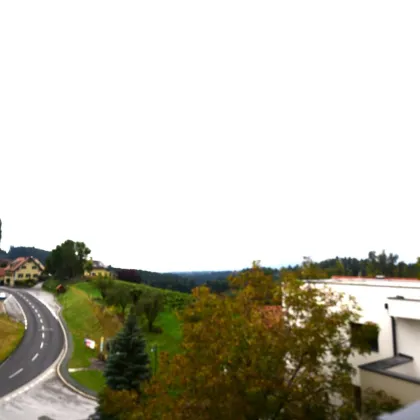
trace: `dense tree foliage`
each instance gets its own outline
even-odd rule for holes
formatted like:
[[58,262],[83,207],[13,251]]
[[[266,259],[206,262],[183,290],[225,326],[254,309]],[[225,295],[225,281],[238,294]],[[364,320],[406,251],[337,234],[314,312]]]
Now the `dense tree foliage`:
[[153,331],[154,323],[159,313],[163,311],[164,307],[164,301],[162,293],[152,293],[154,294],[149,294],[145,296],[138,302],[139,312],[144,314],[147,320],[148,330],[149,332]]
[[189,279],[170,273],[159,273],[141,270],[129,269],[115,268],[111,266],[110,269],[114,271],[118,279],[134,283],[141,283],[159,288],[172,290],[186,293],[190,293],[192,289],[196,286],[195,282]]
[[91,251],[86,246],[83,242],[75,242],[71,240],[68,240],[55,248],[48,257],[46,261],[45,268],[46,273],[53,275],[56,278],[61,281],[69,280],[75,278],[84,274],[87,258]]
[[420,274],[420,266],[416,263],[406,263],[402,261],[398,262],[399,258],[398,255],[392,253],[388,254],[383,250],[379,255],[374,250],[368,253],[368,258],[359,260],[355,258],[338,258],[326,260],[319,263],[320,268],[324,270],[328,277],[334,275],[365,276],[374,277],[378,275],[382,275],[386,277],[405,277],[418,278]]
[[236,271],[194,271],[192,272],[178,272],[172,273],[179,276],[193,281],[196,286],[200,285],[207,284],[214,281],[219,281],[223,279],[228,279],[232,275],[236,274]]
[[[339,294],[329,289],[309,285],[289,274],[279,281],[273,274],[266,274],[256,263],[251,270],[244,271],[231,280],[235,293],[230,296],[222,296],[211,293],[207,287],[201,287],[194,290],[195,302],[183,312],[183,353],[169,359],[163,354],[160,363],[160,373],[145,390],[147,398],[130,413],[125,413],[126,419],[196,419],[198,412],[200,419],[272,419],[293,420],[306,419],[356,419],[351,378],[353,369],[347,358],[355,349],[350,346],[348,326],[350,322],[357,322],[359,316],[356,303],[351,298],[346,300]],[[358,350],[367,351],[362,345]]]
[[[135,409],[135,404],[141,402],[140,398],[142,394],[142,385],[149,380],[151,376],[150,363],[146,348],[146,343],[140,328],[139,328],[136,316],[131,314],[127,319],[122,330],[117,335],[115,339],[110,342],[110,352],[105,367],[104,374],[106,381],[106,388],[101,394],[99,400],[99,406],[97,410],[100,419],[104,420],[119,419],[121,414],[130,408]],[[121,405],[121,400],[127,404]],[[120,402],[115,405],[118,400]]]
[[11,246],[9,251],[7,255],[9,259],[13,260],[20,257],[29,257],[31,256],[38,259],[41,263],[45,264],[47,259],[50,254],[50,251],[43,250],[38,248],[32,247],[16,246],[18,247]]
[[116,307],[119,311],[120,316],[124,320],[125,318],[126,310],[133,302],[132,294],[130,289],[126,287],[122,287],[116,284],[115,286],[107,290],[106,302],[108,305]]

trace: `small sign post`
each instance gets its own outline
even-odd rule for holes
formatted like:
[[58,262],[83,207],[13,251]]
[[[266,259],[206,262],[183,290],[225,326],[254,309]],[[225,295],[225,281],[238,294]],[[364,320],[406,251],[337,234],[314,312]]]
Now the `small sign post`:
[[89,348],[94,350],[96,347],[96,342],[93,340],[86,338],[84,340],[85,346]]

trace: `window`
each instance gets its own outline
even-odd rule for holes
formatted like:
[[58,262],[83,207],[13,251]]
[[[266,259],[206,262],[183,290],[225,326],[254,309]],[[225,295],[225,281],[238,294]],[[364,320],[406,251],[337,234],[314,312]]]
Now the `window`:
[[34,273],[36,274],[33,274],[33,278],[38,278],[38,274]]
[[26,278],[30,278],[32,276],[30,274],[26,274]]
[[32,269],[36,270],[38,268],[36,267],[38,266],[34,265],[33,264]]
[[370,351],[377,352],[379,351],[378,336],[379,334],[378,329],[370,325],[357,323],[351,323],[351,343],[352,347],[358,347],[358,344],[361,344],[361,340],[365,340],[363,344],[367,344]]
[[23,274],[18,274],[18,278],[23,278]]
[[26,269],[26,265],[24,265],[23,264],[22,269]]

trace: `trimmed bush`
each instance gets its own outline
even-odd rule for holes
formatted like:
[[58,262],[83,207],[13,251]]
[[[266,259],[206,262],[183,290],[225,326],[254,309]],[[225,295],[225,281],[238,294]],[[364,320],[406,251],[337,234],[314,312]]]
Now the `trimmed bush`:
[[56,289],[57,287],[60,283],[59,281],[53,278],[50,278],[44,282],[42,286],[43,289],[52,293],[56,293]]
[[385,391],[381,390],[375,390],[371,388],[367,388],[363,393],[362,404],[362,409],[363,419],[369,420],[373,420],[377,418],[380,414],[387,413],[391,413],[401,408],[403,406],[398,399],[388,395]]

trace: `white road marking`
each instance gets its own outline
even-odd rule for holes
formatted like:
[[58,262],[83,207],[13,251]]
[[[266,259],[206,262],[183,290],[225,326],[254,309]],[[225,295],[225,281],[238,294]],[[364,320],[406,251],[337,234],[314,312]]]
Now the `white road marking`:
[[42,317],[41,319],[40,317],[40,322],[43,323]]
[[37,309],[35,309],[35,313],[39,314],[37,313],[39,313]]
[[32,363],[39,355],[39,353],[36,353],[34,357],[32,359]]
[[16,376],[23,371],[23,368],[20,369],[16,372],[10,376],[9,375],[9,379],[11,379]]
[[42,349],[44,345],[44,343],[42,340],[40,347],[40,349]]
[[42,339],[46,338],[45,337],[45,333],[43,331],[42,335]]
[[45,328],[42,324],[42,329],[44,332]]

